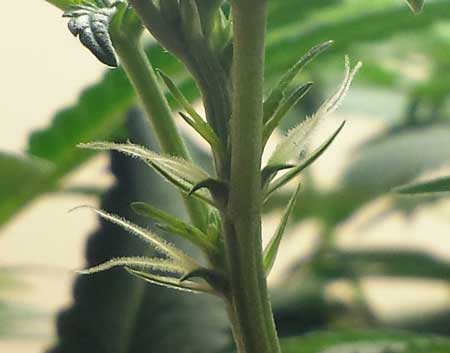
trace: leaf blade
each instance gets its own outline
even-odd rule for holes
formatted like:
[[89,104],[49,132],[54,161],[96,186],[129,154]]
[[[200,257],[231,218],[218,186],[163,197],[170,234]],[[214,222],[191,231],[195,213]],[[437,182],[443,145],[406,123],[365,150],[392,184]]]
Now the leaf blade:
[[181,282],[177,279],[170,277],[155,275],[148,273],[140,271],[135,270],[130,268],[125,268],[129,273],[147,282],[165,287],[191,293],[204,293],[213,294],[212,290],[206,286],[200,284],[192,281],[185,281]]
[[171,258],[182,263],[189,268],[194,269],[198,267],[195,260],[183,252],[174,245],[161,238],[150,231],[128,221],[118,216],[90,206],[80,206],[75,209],[88,208],[97,214],[102,218],[113,223],[126,230],[131,234],[136,235],[144,241],[151,245],[157,250]]
[[163,222],[167,227],[165,229],[187,240],[200,248],[209,254],[215,252],[216,250],[214,245],[200,229],[180,219],[149,204],[142,202],[133,202],[131,205],[132,209],[138,214],[142,216]]
[[282,217],[275,233],[272,237],[270,241],[264,250],[264,266],[267,277],[269,275],[274,265],[281,241],[283,236],[290,216],[294,208],[299,195],[300,189],[301,184],[299,183],[295,191],[290,199]]
[[413,183],[401,186],[393,189],[394,192],[401,194],[417,194],[442,193],[446,193],[450,192],[450,176],[443,177],[434,179],[426,181]]
[[164,259],[159,258],[141,257],[119,257],[100,264],[83,270],[77,270],[76,273],[83,275],[88,275],[97,273],[105,271],[111,269],[115,267],[120,267],[141,268],[143,269],[148,268],[161,271],[166,272],[183,275],[188,272],[183,266],[178,263]]

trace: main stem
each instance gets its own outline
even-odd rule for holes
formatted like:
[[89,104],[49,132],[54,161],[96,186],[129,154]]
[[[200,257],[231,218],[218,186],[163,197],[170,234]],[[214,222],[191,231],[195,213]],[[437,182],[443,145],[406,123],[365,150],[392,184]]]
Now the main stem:
[[232,151],[231,164],[230,197],[225,217],[226,247],[228,268],[230,281],[229,305],[228,310],[233,327],[233,331],[239,353],[281,353],[269,299],[262,255],[261,226],[261,182],[260,178],[263,114],[263,88],[265,33],[267,15],[266,0],[233,0],[232,7],[234,28],[233,97],[233,108],[231,124],[231,147]]
[[[137,38],[136,39],[123,36],[125,38],[113,38],[115,49],[123,66],[139,97],[145,112],[156,135],[163,152],[170,155],[180,157],[189,160],[190,156],[175,124],[171,110],[165,97],[159,87],[155,73],[148,60]],[[185,197],[184,200],[189,214],[194,224],[202,229],[205,224],[204,216],[205,211],[202,205],[195,199]]]

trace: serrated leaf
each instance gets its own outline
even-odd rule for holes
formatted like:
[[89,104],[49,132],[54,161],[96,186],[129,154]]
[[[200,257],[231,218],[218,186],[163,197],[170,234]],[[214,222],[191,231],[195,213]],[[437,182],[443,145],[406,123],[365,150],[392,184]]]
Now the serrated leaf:
[[424,6],[425,1],[423,0],[406,0],[408,4],[413,11],[417,13],[421,11],[423,11],[422,10]]
[[174,234],[178,235],[204,250],[207,254],[211,254],[216,251],[215,246],[201,230],[194,226],[170,214],[144,202],[135,202],[131,204],[132,209],[139,215],[150,218],[158,222],[162,222],[162,228]]
[[270,241],[264,250],[264,266],[267,277],[269,275],[275,262],[279,247],[287,225],[290,216],[295,206],[300,190],[300,183],[296,189],[289,201],[287,205],[279,225],[276,230]]
[[3,200],[9,197],[12,189],[19,193],[22,190],[26,190],[33,180],[37,180],[41,181],[46,178],[54,171],[54,167],[51,163],[35,158],[28,156],[23,156],[0,152],[0,199]]
[[351,353],[355,352],[362,353],[423,353],[427,352],[434,353],[445,353],[450,351],[450,341],[448,338],[423,334],[394,331],[383,331],[371,330],[361,331],[342,330],[340,331],[331,331],[317,332],[302,336],[289,338],[282,341],[283,352],[288,353]]
[[78,274],[87,275],[93,274],[105,271],[111,269],[115,267],[127,267],[137,269],[151,269],[175,274],[179,274],[183,275],[189,271],[180,264],[170,260],[158,258],[138,257],[119,257],[108,261],[98,265],[84,270],[80,270],[76,271]]
[[281,121],[292,108],[308,93],[313,83],[309,82],[295,90],[290,96],[281,102],[279,106],[270,119],[264,124],[263,133],[263,146],[265,146],[268,140],[273,132],[280,123]]
[[151,274],[146,272],[139,271],[129,268],[125,268],[129,273],[141,279],[150,283],[155,284],[172,289],[188,292],[195,293],[204,293],[213,294],[213,290],[208,286],[191,281],[184,281],[182,282],[178,279],[171,277],[164,276]]
[[273,115],[281,103],[284,96],[284,92],[301,70],[317,56],[329,47],[333,43],[331,40],[316,46],[311,49],[295,64],[286,72],[276,86],[272,90],[268,97],[264,103],[264,123],[271,119]]
[[[190,162],[180,158],[160,155],[141,146],[135,145],[130,143],[126,144],[119,144],[104,142],[93,142],[95,143],[80,144],[79,147],[88,149],[99,150],[115,150],[146,162],[150,166],[167,180],[185,192],[188,193],[194,185],[204,180],[209,178],[209,175],[199,167]],[[194,194],[202,200],[213,205],[215,205],[208,192],[199,193]]]
[[320,122],[329,114],[335,111],[338,107],[348,90],[354,77],[362,64],[358,62],[352,71],[350,68],[349,58],[346,55],[345,64],[345,74],[343,82],[340,87],[332,97],[325,101],[315,114],[301,123],[296,127],[290,130],[285,138],[279,143],[268,162],[268,166],[274,166],[287,164],[291,160],[303,154],[306,150],[307,145],[312,134]]
[[297,166],[292,168],[285,174],[279,178],[275,180],[272,184],[270,184],[264,198],[265,203],[273,193],[281,187],[285,185],[313,163],[328,149],[341,131],[345,125],[345,120],[334,133],[306,159],[302,163]]
[[443,177],[437,178],[432,180],[420,182],[413,183],[398,187],[393,190],[395,192],[401,194],[417,194],[440,193],[446,193],[450,192],[450,177]]
[[149,230],[143,228],[124,219],[119,216],[107,213],[107,212],[88,206],[82,206],[76,208],[86,208],[90,209],[96,213],[101,217],[113,223],[126,230],[131,234],[135,235],[154,247],[158,251],[172,259],[181,263],[188,268],[192,270],[199,267],[194,259],[187,255],[179,249],[176,246],[161,238]]

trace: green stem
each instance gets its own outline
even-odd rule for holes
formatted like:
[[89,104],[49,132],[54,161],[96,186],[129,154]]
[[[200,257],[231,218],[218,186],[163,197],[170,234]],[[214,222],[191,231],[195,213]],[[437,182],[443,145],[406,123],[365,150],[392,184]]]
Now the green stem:
[[[137,38],[130,38],[130,36],[114,35],[113,40],[114,46],[121,63],[134,87],[136,92],[139,97],[145,112],[156,135],[163,152],[170,155],[181,157],[188,160],[190,159],[189,154],[176,126],[173,117],[170,107],[158,84],[156,75],[147,58]],[[189,214],[194,224],[203,230],[205,223],[204,216],[206,213],[203,206],[196,199],[184,197],[184,200]]]
[[229,205],[225,217],[226,248],[230,285],[229,299],[231,308],[229,311],[236,341],[240,353],[279,353],[280,349],[267,289],[266,277],[263,264],[261,234],[261,178],[260,174],[263,118],[263,85],[265,33],[267,13],[266,0],[233,0],[232,7],[234,28],[233,99],[233,113],[231,123],[231,172]]

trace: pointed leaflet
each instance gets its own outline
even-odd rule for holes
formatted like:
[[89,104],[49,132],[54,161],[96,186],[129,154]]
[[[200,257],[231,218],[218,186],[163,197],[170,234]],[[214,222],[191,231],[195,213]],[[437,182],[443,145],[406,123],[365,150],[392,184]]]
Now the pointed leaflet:
[[446,177],[437,178],[432,180],[421,182],[413,183],[395,188],[393,191],[402,194],[418,194],[439,193],[450,192],[450,176]]
[[282,165],[304,153],[309,139],[312,133],[324,117],[336,110],[348,90],[355,75],[361,66],[361,62],[358,62],[354,69],[350,70],[349,58],[346,55],[345,60],[345,76],[342,84],[335,94],[330,98],[324,102],[317,112],[310,118],[308,118],[296,127],[290,130],[287,135],[279,144],[276,148],[269,161],[267,166],[275,166]]
[[132,269],[126,267],[125,269],[131,274],[141,279],[151,283],[163,286],[168,288],[175,289],[182,291],[190,292],[195,293],[205,293],[214,294],[213,290],[209,286],[198,283],[191,281],[184,281],[182,282],[178,279],[171,277],[156,275]]
[[[79,147],[88,149],[99,150],[115,150],[144,161],[170,182],[185,192],[188,193],[194,185],[206,179],[210,178],[208,174],[199,167],[181,158],[160,155],[141,146],[135,145],[130,143],[126,144],[120,144],[104,142],[93,142],[95,143],[80,144]],[[208,192],[205,191],[194,194],[204,201],[214,205],[214,202]]]
[[145,269],[147,268],[170,273],[178,274],[182,274],[188,273],[188,270],[184,268],[181,264],[174,262],[170,260],[158,258],[138,257],[120,257],[108,261],[96,266],[83,270],[75,271],[78,273],[84,275],[92,274],[105,271],[111,269],[115,267],[124,267]]
[[264,250],[264,264],[266,276],[268,276],[272,268],[276,258],[282,238],[284,234],[289,217],[293,210],[300,191],[300,183],[289,201],[279,225],[275,233],[271,239],[269,243]]
[[273,115],[280,104],[284,96],[284,92],[294,79],[304,67],[308,64],[318,55],[328,48],[333,43],[331,40],[311,48],[301,59],[288,70],[277,84],[272,90],[268,97],[264,103],[264,122],[267,122]]
[[147,217],[162,223],[161,228],[162,228],[189,241],[209,254],[215,251],[215,246],[200,229],[179,219],[176,217],[153,206],[143,202],[135,202],[131,204],[132,209],[138,214],[142,216]]
[[[334,133],[320,146],[306,159],[300,164],[292,169],[269,185],[268,189],[264,196],[264,202],[266,202],[271,195],[277,190],[286,184],[299,174],[319,158],[328,148],[332,143],[343,128],[345,124],[345,120]],[[264,171],[267,167],[262,171],[264,176]]]
[[408,3],[410,7],[413,11],[417,13],[421,11],[422,11],[424,4],[425,1],[423,0],[406,0]]
[[170,258],[181,263],[189,269],[194,269],[199,267],[194,259],[189,256],[173,245],[150,231],[117,216],[89,206],[82,206],[77,208],[88,208],[92,210],[101,217],[117,225],[130,232],[130,233],[139,237],[146,242],[150,244],[157,250],[166,255]]
[[264,125],[263,134],[263,146],[265,146],[268,140],[275,129],[279,124],[282,119],[309,91],[313,83],[309,82],[304,85],[300,87],[295,91],[286,99],[283,101],[273,115],[273,117]]
[[181,91],[170,78],[170,77],[160,70],[157,71],[168,89],[179,105],[188,113],[191,118],[190,120],[185,114],[180,113],[181,117],[192,127],[210,144],[214,151],[218,153],[223,157],[224,149],[222,143],[214,131],[208,123],[199,115],[186,98]]

